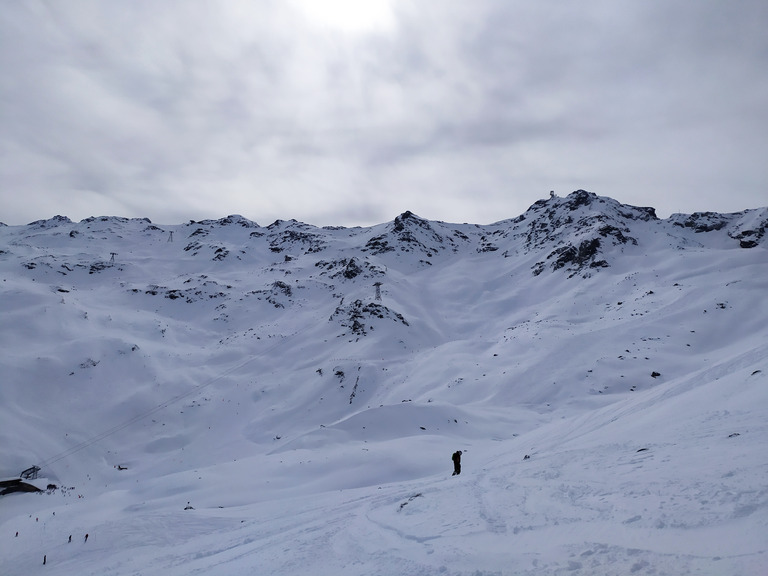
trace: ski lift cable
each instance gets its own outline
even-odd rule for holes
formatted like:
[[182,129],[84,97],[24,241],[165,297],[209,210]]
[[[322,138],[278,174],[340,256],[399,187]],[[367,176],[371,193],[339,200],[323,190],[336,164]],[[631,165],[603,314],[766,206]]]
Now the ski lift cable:
[[257,354],[252,355],[245,360],[231,367],[190,389],[162,402],[148,411],[139,414],[119,424],[85,440],[49,458],[38,464],[41,470],[90,446],[118,432],[123,430],[144,419],[186,398],[199,392],[208,386],[242,368],[259,358],[271,352],[297,335],[298,331],[285,337],[267,349]]

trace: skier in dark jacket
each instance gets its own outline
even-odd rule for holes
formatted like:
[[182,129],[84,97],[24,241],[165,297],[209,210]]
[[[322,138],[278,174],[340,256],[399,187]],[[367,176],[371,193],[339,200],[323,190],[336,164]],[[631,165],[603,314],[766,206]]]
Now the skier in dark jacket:
[[453,475],[459,475],[461,472],[461,459],[462,451],[456,451],[452,456],[454,466],[454,470]]

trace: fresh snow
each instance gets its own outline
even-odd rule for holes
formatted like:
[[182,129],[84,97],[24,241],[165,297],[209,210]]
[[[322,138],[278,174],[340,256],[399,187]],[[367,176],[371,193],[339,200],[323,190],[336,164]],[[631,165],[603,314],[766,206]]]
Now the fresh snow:
[[[41,492],[0,495],[0,573],[6,576],[43,574],[114,575],[266,574],[369,575],[539,575],[543,574],[768,575],[768,273],[767,208],[732,214],[697,213],[658,220],[653,212],[580,191],[538,202],[521,217],[485,226],[428,221],[408,212],[371,228],[318,228],[290,220],[263,226],[239,216],[180,225],[156,225],[145,219],[92,218],[76,223],[62,216],[22,226],[0,226],[0,447],[0,479],[18,478],[22,470],[39,464]],[[462,475],[452,477],[451,453],[462,449]]]

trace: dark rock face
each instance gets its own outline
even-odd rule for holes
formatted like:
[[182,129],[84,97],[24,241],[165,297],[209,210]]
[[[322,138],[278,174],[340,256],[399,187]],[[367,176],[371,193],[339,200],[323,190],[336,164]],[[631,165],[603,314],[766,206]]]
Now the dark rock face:
[[[631,243],[637,246],[637,241],[635,238],[624,236],[621,230],[614,226],[610,225],[605,225],[598,229],[597,231],[600,236],[604,238],[613,237],[618,244],[624,244]],[[624,231],[628,231],[626,228]]]
[[562,268],[569,265],[573,266],[580,270],[586,266],[595,267],[608,267],[608,264],[604,260],[596,261],[594,257],[599,253],[600,241],[597,237],[591,239],[582,241],[576,249],[572,244],[556,250],[549,255],[548,258],[555,256],[552,266],[554,270]]
[[405,211],[405,212],[395,218],[394,223],[392,227],[393,231],[397,233],[401,233],[407,229],[408,221],[411,220],[416,223],[420,225],[421,223],[419,218],[409,211]]
[[301,230],[287,229],[277,233],[273,233],[269,235],[269,245],[272,252],[280,253],[286,250],[297,250],[307,254],[320,252],[327,246],[321,235]]
[[768,218],[750,227],[745,227],[728,232],[729,237],[739,241],[739,246],[746,249],[758,246],[765,235],[766,229],[768,226]]
[[631,227],[637,223],[658,220],[654,209],[623,205],[609,198],[604,198],[583,190],[579,190],[562,199],[554,196],[549,199],[536,202],[526,214],[524,220],[528,222],[524,246],[528,252],[533,252],[553,246],[544,260],[538,262],[531,268],[534,275],[540,275],[547,266],[547,260],[553,271],[564,269],[568,271],[571,277],[578,274],[590,275],[592,270],[610,266],[605,252],[616,247],[639,244],[637,239],[631,235]]
[[320,268],[324,270],[321,275],[329,274],[330,278],[335,279],[339,277],[348,280],[352,280],[359,277],[370,278],[383,275],[384,271],[372,265],[368,262],[370,261],[352,257],[343,259],[336,261],[319,261],[315,263],[315,267]]
[[596,194],[580,189],[570,194],[565,200],[565,205],[569,210],[573,211],[580,207],[585,206],[585,207],[590,206],[593,202],[599,200]]
[[676,226],[691,228],[697,233],[708,232],[720,230],[728,224],[730,219],[726,215],[710,212],[698,212],[688,216],[685,220],[675,222]]
[[67,216],[57,215],[47,220],[37,220],[27,225],[31,227],[33,226],[41,228],[45,228],[54,227],[59,225],[72,224],[72,222]]
[[351,305],[337,307],[329,320],[333,321],[338,319],[341,326],[347,328],[354,334],[358,336],[365,336],[370,331],[374,329],[374,322],[376,319],[381,320],[389,319],[400,323],[405,326],[409,325],[405,318],[400,314],[391,310],[385,306],[375,303],[365,303],[357,298]]
[[350,279],[354,278],[363,272],[362,268],[356,263],[355,258],[351,258],[348,262],[344,269],[342,273],[345,278]]
[[394,246],[390,245],[386,235],[382,235],[369,239],[362,251],[365,252],[371,252],[372,255],[379,255],[387,252],[391,252],[395,250]]
[[216,224],[223,226],[234,225],[246,228],[258,228],[258,224],[242,216],[238,215],[230,215],[225,218],[220,219],[216,221]]
[[710,212],[699,212],[688,215],[682,214],[675,214],[669,219],[674,226],[692,230],[697,234],[717,232],[722,230],[726,232],[728,237],[739,242],[741,248],[753,248],[761,244],[768,226],[768,209],[748,210],[736,213],[725,214]]
[[445,240],[432,226],[430,222],[417,216],[410,211],[406,211],[395,218],[386,233],[372,238],[368,241],[362,251],[377,255],[394,251],[407,253],[418,252],[430,257],[446,249],[447,244],[452,244],[452,239]]

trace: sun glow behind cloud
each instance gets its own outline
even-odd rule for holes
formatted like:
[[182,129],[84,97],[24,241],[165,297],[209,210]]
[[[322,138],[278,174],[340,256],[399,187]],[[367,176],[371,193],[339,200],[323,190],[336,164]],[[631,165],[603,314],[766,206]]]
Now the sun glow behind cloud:
[[77,220],[100,213],[149,218],[168,223],[237,212],[259,221],[296,218],[312,224],[357,226],[381,223],[408,209],[426,218],[455,222],[488,223],[520,214],[552,189],[562,195],[579,188],[619,197],[626,203],[656,207],[658,216],[695,211],[731,212],[765,204],[766,165],[759,151],[768,148],[768,75],[761,74],[768,49],[768,4],[763,0],[692,10],[686,3],[650,1],[620,8],[599,0],[577,5],[506,0],[407,2],[400,0],[233,0],[229,2],[136,3],[102,2],[95,6],[77,3],[6,3],[0,16],[1,103],[10,112],[0,117],[0,221],[19,225],[57,212]]
[[292,3],[296,8],[311,24],[351,33],[363,33],[390,29],[394,23],[394,17],[390,0],[321,0],[293,0]]

